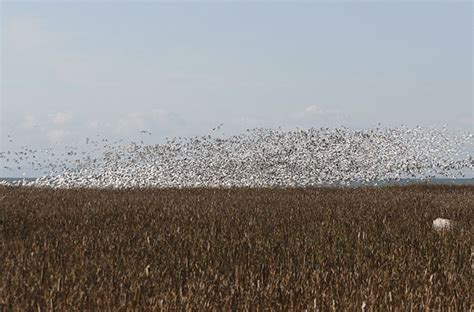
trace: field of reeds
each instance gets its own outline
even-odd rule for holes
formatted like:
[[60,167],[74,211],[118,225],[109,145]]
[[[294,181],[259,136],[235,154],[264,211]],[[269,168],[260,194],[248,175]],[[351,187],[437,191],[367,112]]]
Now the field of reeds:
[[[473,309],[471,254],[474,213],[474,186],[439,186],[420,185],[401,187],[361,188],[256,189],[59,190],[19,187],[0,187],[0,311],[60,311],[83,310],[118,311],[134,310],[253,311],[263,310],[308,311],[348,310],[371,311],[438,309],[456,311]],[[438,233],[432,229],[432,222],[437,216],[457,221],[456,228],[444,233]]]

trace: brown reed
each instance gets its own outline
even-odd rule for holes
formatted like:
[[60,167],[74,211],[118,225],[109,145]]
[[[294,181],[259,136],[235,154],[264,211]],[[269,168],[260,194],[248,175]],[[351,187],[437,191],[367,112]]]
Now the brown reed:
[[[472,223],[474,219],[474,186],[418,186],[370,188],[233,189],[59,190],[0,186],[0,311],[54,311],[89,310],[114,311],[143,310],[223,311],[228,310],[340,311],[345,310],[374,311],[439,309],[456,311],[472,309],[471,284],[473,277],[471,269]],[[455,220],[457,225],[453,230],[440,235],[430,227],[437,216]]]

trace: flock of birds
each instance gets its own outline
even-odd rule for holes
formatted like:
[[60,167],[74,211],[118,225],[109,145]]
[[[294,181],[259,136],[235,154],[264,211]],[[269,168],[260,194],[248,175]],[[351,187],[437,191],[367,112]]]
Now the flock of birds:
[[[167,139],[166,143],[153,145],[134,142],[126,143],[122,140],[112,141],[106,138],[86,139],[87,149],[71,146],[58,153],[51,149],[35,150],[24,146],[17,152],[0,152],[0,160],[6,170],[26,167],[43,172],[43,176],[33,181],[21,180],[13,182],[0,182],[4,184],[65,188],[86,187],[111,188],[158,187],[271,187],[337,185],[356,183],[371,184],[409,178],[427,179],[435,177],[456,178],[473,172],[474,162],[471,155],[473,143],[473,133],[452,133],[446,128],[378,128],[359,131],[342,128],[299,129],[291,131],[263,128],[249,129],[244,134],[230,136],[210,135],[196,137]],[[142,134],[151,136],[151,132],[143,130]],[[218,131],[222,124],[214,129]]]

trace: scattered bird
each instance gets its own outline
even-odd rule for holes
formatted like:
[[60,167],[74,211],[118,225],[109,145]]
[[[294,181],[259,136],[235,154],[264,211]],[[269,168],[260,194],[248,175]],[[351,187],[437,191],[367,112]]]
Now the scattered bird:
[[224,124],[225,123],[221,123],[216,127],[212,128],[212,131],[216,131],[220,130],[220,129]]

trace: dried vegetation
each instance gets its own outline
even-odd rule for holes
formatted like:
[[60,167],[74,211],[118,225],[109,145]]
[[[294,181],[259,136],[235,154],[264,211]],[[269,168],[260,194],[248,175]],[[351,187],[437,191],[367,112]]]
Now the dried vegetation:
[[[296,311],[359,310],[394,310],[451,308],[455,310],[473,310],[471,292],[471,242],[474,213],[474,186],[410,186],[376,188],[248,189],[60,190],[19,187],[0,187],[0,310],[37,311],[95,310],[114,311],[137,310],[292,310]],[[432,229],[432,222],[437,216],[457,220],[457,227],[441,235]]]

